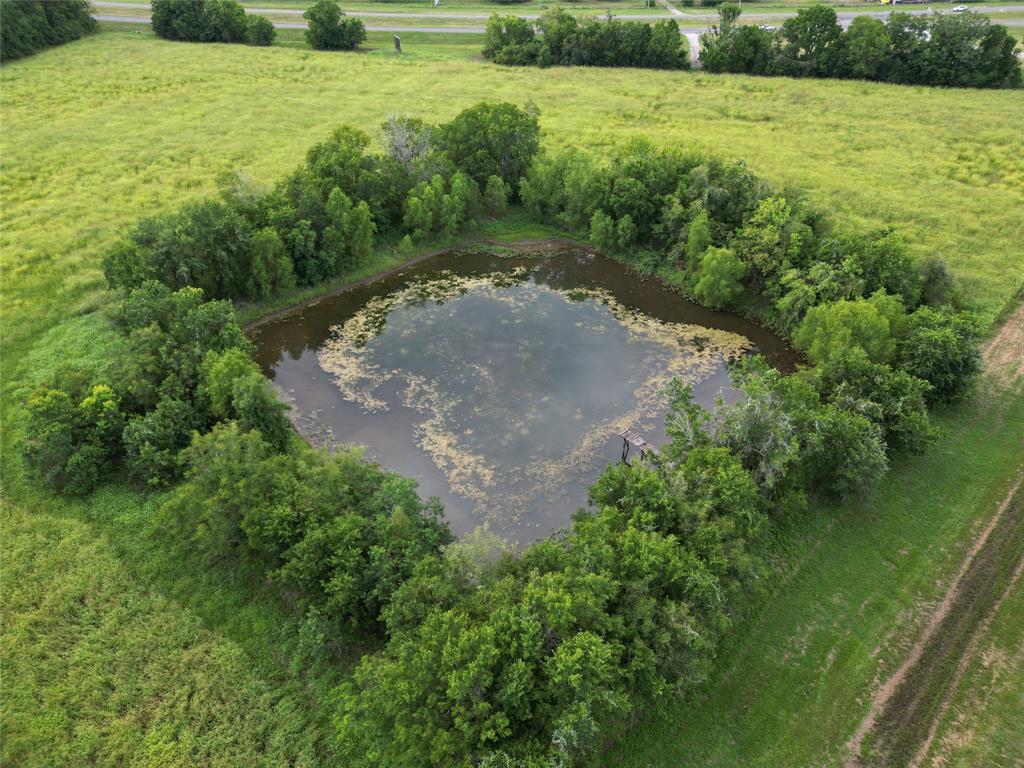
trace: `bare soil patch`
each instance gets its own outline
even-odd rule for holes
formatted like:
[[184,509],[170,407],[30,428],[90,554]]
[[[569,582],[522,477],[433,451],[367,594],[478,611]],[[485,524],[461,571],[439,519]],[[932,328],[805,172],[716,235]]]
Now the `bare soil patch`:
[[996,379],[998,383],[1009,384],[1024,375],[1024,303],[1004,322],[995,335],[986,344],[983,349],[984,371],[990,376]]

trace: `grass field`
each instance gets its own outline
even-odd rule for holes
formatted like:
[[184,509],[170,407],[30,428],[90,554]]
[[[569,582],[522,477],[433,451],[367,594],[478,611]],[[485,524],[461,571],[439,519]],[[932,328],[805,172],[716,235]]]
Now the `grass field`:
[[[21,396],[49,365],[112,344],[97,309],[107,301],[99,266],[103,251],[136,219],[212,192],[218,173],[238,169],[268,183],[292,168],[309,145],[343,122],[373,131],[388,113],[404,112],[440,121],[481,98],[537,102],[547,147],[574,145],[598,151],[637,134],[743,159],[768,178],[802,188],[812,201],[852,228],[895,226],[919,254],[941,254],[964,284],[966,300],[992,321],[1011,304],[1024,281],[1024,103],[1019,94],[618,70],[504,70],[469,60],[471,47],[425,37],[400,59],[385,49],[353,54],[168,43],[123,27],[0,68],[2,271],[4,556],[2,560],[4,689],[0,762],[25,765],[318,765],[329,762],[329,689],[354,649],[343,649],[334,664],[310,658],[288,607],[228,568],[208,569],[166,545],[155,512],[160,501],[116,485],[79,504],[59,501],[32,488],[14,455]],[[787,566],[758,613],[733,636],[717,677],[699,696],[649,716],[606,762],[630,766],[832,765],[866,708],[873,681],[894,664],[968,544],[968,535],[1004,496],[1024,443],[1024,397],[1016,390],[939,415],[943,437],[930,453],[902,464],[870,502],[809,517],[779,533],[773,552]],[[940,738],[979,766],[993,754],[1014,756],[1012,727],[1023,683],[1020,661],[1000,665],[996,695],[975,704],[976,687],[997,673],[981,663],[968,671]],[[993,621],[991,647],[1011,655],[1020,646],[1020,588]]]

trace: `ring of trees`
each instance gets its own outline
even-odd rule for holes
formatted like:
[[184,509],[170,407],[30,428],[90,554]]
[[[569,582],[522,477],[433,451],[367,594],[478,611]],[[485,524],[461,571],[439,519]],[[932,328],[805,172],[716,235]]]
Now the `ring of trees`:
[[[168,532],[208,561],[247,562],[282,587],[304,616],[304,631],[331,646],[354,636],[377,643],[337,692],[337,747],[348,766],[572,765],[639,708],[698,683],[710,671],[717,646],[757,585],[762,541],[774,522],[817,496],[840,498],[867,493],[898,455],[923,450],[932,437],[928,406],[962,397],[979,366],[978,323],[958,308],[956,290],[941,261],[913,259],[894,232],[848,233],[792,193],[784,193],[739,164],[635,139],[600,162],[578,150],[542,153],[537,110],[481,102],[441,126],[406,117],[391,118],[381,127],[381,153],[369,153],[369,136],[346,126],[311,148],[301,166],[269,190],[237,176],[223,181],[221,195],[139,223],[106,258],[106,277],[122,297],[113,317],[126,349],[116,380],[80,370],[63,372],[28,396],[24,456],[42,481],[67,494],[86,493],[120,471],[144,486],[172,488],[162,511]],[[590,490],[590,509],[577,514],[571,530],[514,554],[498,554],[480,538],[454,543],[437,502],[420,499],[415,484],[347,452],[333,455],[313,450],[296,438],[278,400],[256,365],[230,300],[269,297],[346,273],[384,242],[403,248],[454,237],[476,218],[502,215],[510,202],[707,304],[748,314],[786,335],[805,353],[809,365],[786,376],[754,358],[732,372],[741,398],[705,412],[678,383],[669,391],[668,442],[647,464],[610,466]]]

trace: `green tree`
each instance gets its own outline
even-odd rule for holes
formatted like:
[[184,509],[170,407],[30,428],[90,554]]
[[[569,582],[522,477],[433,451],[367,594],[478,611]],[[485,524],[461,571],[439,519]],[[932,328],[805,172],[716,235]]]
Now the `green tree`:
[[815,363],[824,363],[852,348],[861,348],[871,362],[886,362],[892,358],[896,345],[890,325],[890,319],[872,301],[864,299],[838,301],[811,307],[794,335],[794,341],[798,347],[806,352],[809,359]]
[[309,27],[305,35],[309,47],[320,50],[353,50],[366,39],[365,27],[361,19],[346,17],[335,0],[316,0],[302,13]]
[[688,225],[686,243],[686,265],[689,272],[693,275],[699,270],[701,259],[712,243],[712,237],[710,223],[710,219],[706,210],[701,209]]
[[247,41],[248,27],[244,10],[236,0],[204,0],[201,23],[202,27],[200,42],[240,43]]
[[607,253],[614,253],[618,251],[618,243],[615,228],[615,223],[613,219],[601,210],[594,212],[590,222],[589,237],[589,242],[596,248]]
[[694,293],[703,303],[712,308],[730,307],[743,291],[742,279],[747,271],[747,267],[730,249],[710,247],[703,255],[694,286]]
[[526,19],[516,16],[501,16],[494,14],[489,18],[486,28],[483,55],[484,59],[493,60],[501,52],[508,48],[524,46],[534,42],[535,33],[532,24]]
[[922,306],[910,315],[906,330],[897,347],[896,360],[900,368],[932,385],[926,396],[931,402],[954,402],[962,398],[972,380],[981,368],[981,356],[979,347],[980,325],[974,315]]
[[67,378],[53,386],[45,386],[32,391],[26,403],[28,418],[24,450],[26,461],[48,487],[73,495],[90,493],[121,454],[121,433],[124,419],[119,398],[109,386],[101,384],[90,386]]
[[203,359],[200,370],[200,382],[199,391],[208,404],[209,410],[216,420],[223,421],[235,419],[237,415],[233,405],[235,382],[253,375],[259,375],[259,367],[246,351],[238,348],[231,348],[225,350],[208,352]]
[[841,52],[839,54],[838,74],[844,77],[868,80],[886,80],[891,64],[891,44],[885,24],[882,20],[864,16],[856,17],[843,35]]
[[455,166],[466,173],[480,186],[484,186],[490,176],[497,176],[513,190],[517,188],[520,177],[524,174],[539,149],[539,129],[538,114],[535,109],[523,109],[508,102],[482,102],[461,112],[451,121],[440,127],[440,140],[445,153]]
[[272,227],[266,227],[255,232],[250,241],[250,275],[247,293],[254,298],[263,299],[292,290],[295,286],[294,268],[285,246],[277,232]]
[[785,21],[780,34],[780,65],[784,73],[791,76],[832,77],[836,75],[840,55],[842,30],[838,23],[836,11],[829,6],[819,5],[798,9],[796,16]]
[[289,407],[280,401],[265,378],[257,372],[234,379],[232,390],[232,409],[242,430],[258,430],[272,451],[282,453],[287,451],[293,440],[293,431],[290,423],[285,414]]
[[507,186],[499,176],[491,175],[487,180],[483,195],[484,206],[489,214],[496,217],[502,216],[506,212],[509,191]]
[[272,45],[276,38],[276,30],[270,20],[266,17],[258,15],[250,15],[247,20],[246,41],[250,44],[256,46],[268,46]]
[[2,4],[3,22],[0,26],[0,61],[8,61],[24,57],[47,47],[67,43],[94,31],[98,25],[91,15],[91,4],[85,0],[21,0],[17,2],[6,2]]

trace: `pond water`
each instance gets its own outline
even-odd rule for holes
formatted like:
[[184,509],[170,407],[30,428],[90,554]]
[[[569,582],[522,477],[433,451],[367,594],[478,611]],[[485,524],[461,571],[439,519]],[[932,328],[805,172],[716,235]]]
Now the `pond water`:
[[697,400],[709,407],[718,394],[730,400],[727,361],[758,351],[779,367],[791,368],[796,358],[780,339],[734,315],[712,312],[682,299],[658,281],[640,278],[618,263],[577,247],[564,246],[540,252],[515,253],[474,250],[445,253],[389,276],[275,318],[251,330],[262,368],[292,406],[291,416],[300,432],[315,445],[358,444],[387,468],[418,479],[422,495],[440,497],[453,532],[461,535],[481,525],[521,546],[570,525],[572,512],[587,503],[587,489],[607,463],[619,460],[623,443],[616,433],[631,427],[656,446],[664,440],[662,387],[675,376],[692,385]]

